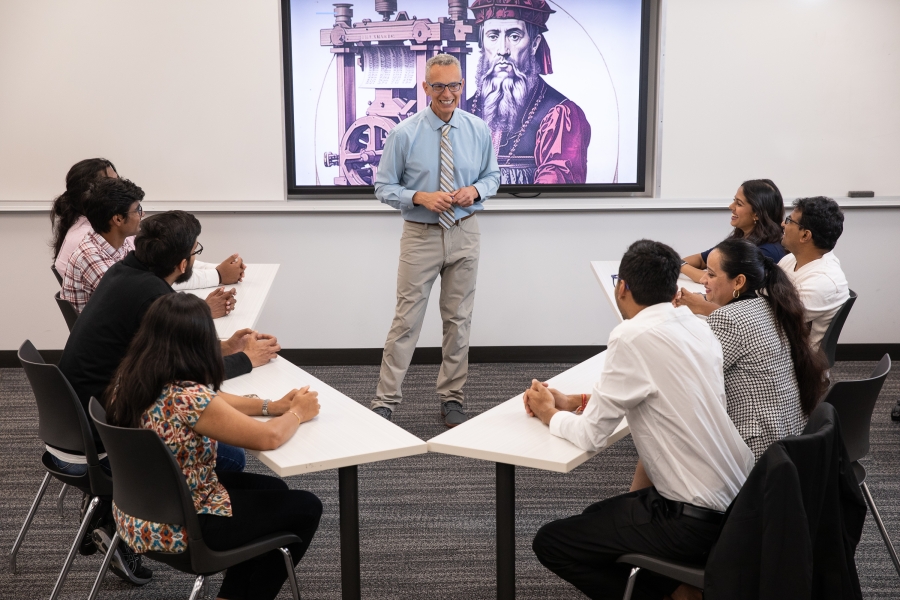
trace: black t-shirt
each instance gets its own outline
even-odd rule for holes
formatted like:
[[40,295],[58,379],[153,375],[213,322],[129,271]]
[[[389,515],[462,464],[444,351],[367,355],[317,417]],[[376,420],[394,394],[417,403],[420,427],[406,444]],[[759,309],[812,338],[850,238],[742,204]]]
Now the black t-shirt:
[[[159,297],[175,292],[167,282],[154,274],[136,258],[132,250],[122,261],[115,264],[106,272],[71,332],[58,366],[72,386],[86,410],[91,396],[100,398],[126,353],[129,345],[150,305]],[[250,372],[252,368],[249,358],[243,352],[224,357],[226,379]]]

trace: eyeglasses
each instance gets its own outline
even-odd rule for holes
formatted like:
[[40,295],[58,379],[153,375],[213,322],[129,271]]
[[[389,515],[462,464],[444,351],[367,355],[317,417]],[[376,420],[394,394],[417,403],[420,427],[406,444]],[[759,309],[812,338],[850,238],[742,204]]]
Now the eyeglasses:
[[801,228],[805,228],[802,224],[794,220],[789,216],[788,216],[784,219],[783,223],[786,224],[792,223],[796,225]]
[[427,85],[432,88],[435,92],[439,94],[443,92],[446,87],[452,92],[459,92],[462,86],[462,81],[445,84],[441,83],[437,83],[433,84],[426,82]]
[[[617,274],[612,274],[611,276],[614,289],[617,287],[617,284],[620,279],[619,275]],[[626,281],[625,283],[625,289],[630,291],[630,289]]]
[[203,250],[203,248],[202,244],[198,242],[197,245],[197,249],[188,256],[192,256],[201,254]]
[[142,217],[144,212],[142,207],[139,203],[135,211],[129,211],[128,214],[136,213],[141,217]]

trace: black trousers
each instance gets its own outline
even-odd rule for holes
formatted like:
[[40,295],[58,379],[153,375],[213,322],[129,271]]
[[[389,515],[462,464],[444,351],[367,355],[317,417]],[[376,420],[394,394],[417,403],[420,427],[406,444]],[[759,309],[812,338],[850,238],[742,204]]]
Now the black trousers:
[[[212,550],[228,550],[250,542],[265,535],[278,532],[294,533],[301,538],[302,543],[288,546],[295,566],[304,555],[317,529],[322,511],[322,503],[313,493],[299,490],[290,490],[281,478],[242,472],[223,472],[216,474],[231,497],[232,517],[202,514],[198,516],[204,540]],[[255,599],[274,599],[287,579],[283,556],[278,550],[274,550],[228,569],[218,596],[232,600]]]
[[[589,506],[582,514],[548,523],[539,530],[533,542],[533,550],[543,565],[593,599],[622,600],[631,567],[614,563],[622,554],[637,553],[704,565],[709,552],[719,533],[720,525],[685,516],[675,516],[655,488],[651,487],[608,499]],[[642,570],[637,578],[632,598],[659,600],[674,591],[680,585],[677,581]]]

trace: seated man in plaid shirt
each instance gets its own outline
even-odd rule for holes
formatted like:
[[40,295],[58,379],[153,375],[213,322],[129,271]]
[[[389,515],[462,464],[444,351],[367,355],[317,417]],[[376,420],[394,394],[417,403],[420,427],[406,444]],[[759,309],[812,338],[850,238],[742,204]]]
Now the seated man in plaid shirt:
[[[128,179],[110,178],[96,183],[82,203],[85,215],[92,228],[84,237],[70,257],[64,272],[60,297],[71,303],[77,312],[81,313],[107,270],[134,249],[134,236],[138,231],[143,213],[140,203],[144,196],[143,190]],[[208,271],[219,274],[211,279],[207,276],[198,284],[210,286],[219,283],[234,283],[243,279],[244,263],[236,254],[214,269],[210,266]],[[233,310],[236,302],[234,289],[217,288],[206,299],[214,318],[225,316]],[[187,289],[199,286],[183,285],[175,289]]]
[[121,260],[134,249],[133,236],[138,232],[143,212],[140,203],[144,196],[143,190],[127,179],[106,179],[84,201],[85,214],[93,229],[84,238],[70,257],[64,273],[61,298],[71,303],[77,312],[81,313],[105,273],[112,265]]

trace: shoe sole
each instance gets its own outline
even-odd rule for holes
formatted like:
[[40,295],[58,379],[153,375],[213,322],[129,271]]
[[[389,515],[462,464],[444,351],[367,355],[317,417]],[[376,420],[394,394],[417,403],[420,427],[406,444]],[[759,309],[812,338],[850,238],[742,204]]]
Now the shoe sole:
[[[131,571],[125,567],[123,559],[121,555],[121,550],[117,547],[113,554],[109,567],[115,575],[127,582],[137,586],[142,586],[150,582],[153,577],[143,578],[137,576]],[[111,541],[106,532],[100,528],[94,531],[95,544],[102,552],[104,556],[107,552]]]

